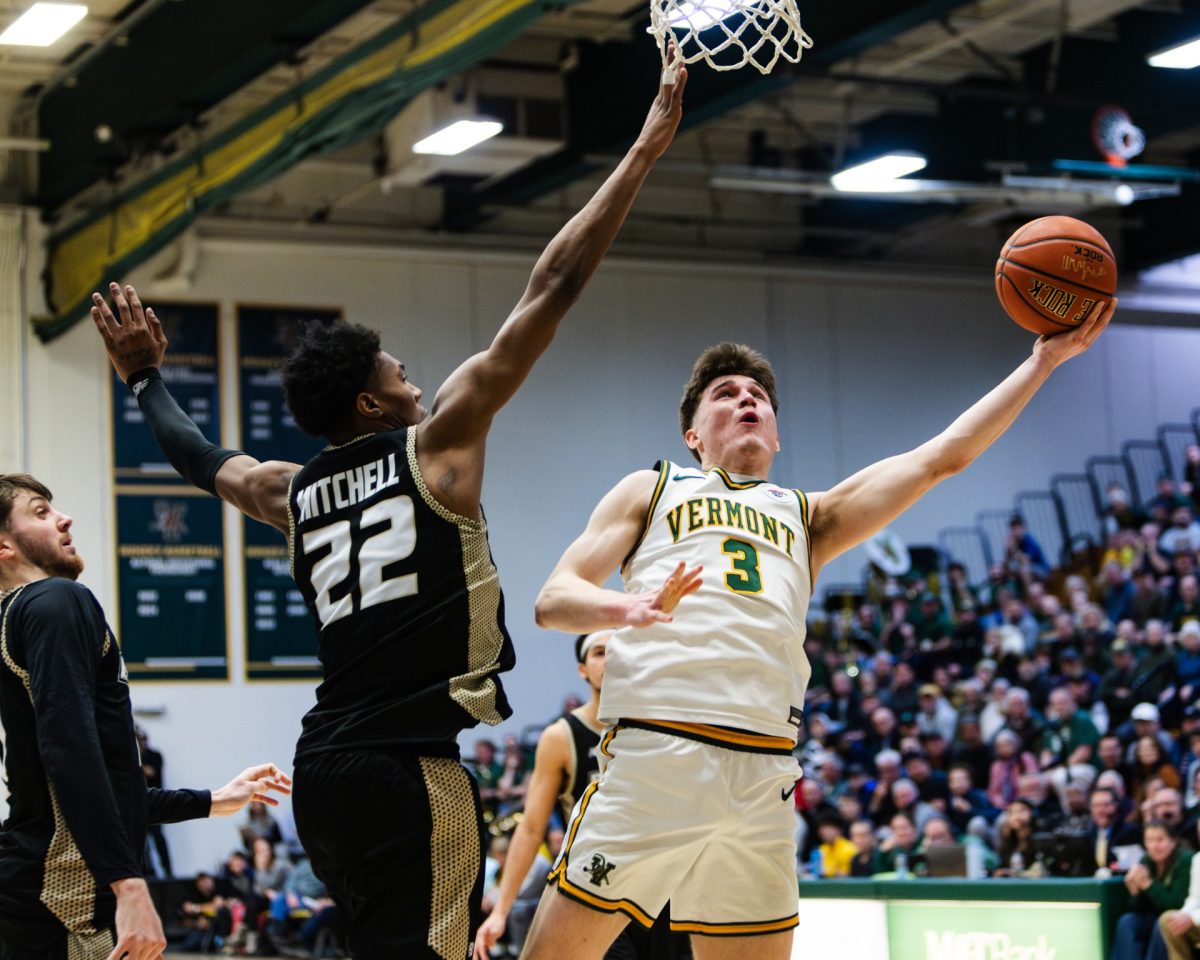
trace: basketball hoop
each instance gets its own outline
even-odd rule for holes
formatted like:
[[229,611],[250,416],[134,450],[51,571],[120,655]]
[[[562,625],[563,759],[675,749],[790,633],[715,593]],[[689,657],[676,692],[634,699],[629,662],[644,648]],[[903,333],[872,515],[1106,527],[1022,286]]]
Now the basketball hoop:
[[[704,60],[716,71],[728,71],[751,65],[765,75],[770,73],[781,58],[796,64],[813,43],[801,26],[796,0],[651,0],[651,25],[648,31],[658,42],[664,70],[664,83],[673,84],[680,65]],[[679,54],[672,63],[670,56],[670,44],[674,39]]]

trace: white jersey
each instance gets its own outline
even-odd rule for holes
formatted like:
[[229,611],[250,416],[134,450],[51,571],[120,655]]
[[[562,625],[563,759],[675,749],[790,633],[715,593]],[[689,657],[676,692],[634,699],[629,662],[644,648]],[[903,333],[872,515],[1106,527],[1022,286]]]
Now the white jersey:
[[623,567],[626,593],[656,591],[680,563],[704,568],[700,590],[682,600],[672,622],[619,630],[608,642],[599,718],[610,725],[621,719],[641,719],[733,728],[767,737],[797,739],[811,668],[803,648],[812,588],[808,504],[805,494],[766,482],[734,476],[719,468],[703,471],[662,460],[642,537]]

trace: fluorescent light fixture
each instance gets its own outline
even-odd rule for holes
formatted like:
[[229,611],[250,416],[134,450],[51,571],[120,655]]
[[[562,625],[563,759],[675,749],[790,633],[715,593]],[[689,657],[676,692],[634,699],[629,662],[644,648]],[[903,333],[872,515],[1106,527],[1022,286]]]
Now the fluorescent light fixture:
[[85,5],[42,2],[37,2],[0,34],[0,44],[46,47],[56,41],[87,14],[88,9]]
[[1185,43],[1159,52],[1148,57],[1147,62],[1154,67],[1174,69],[1190,69],[1200,66],[1200,37]]
[[447,156],[458,155],[501,133],[504,125],[496,120],[475,119],[457,121],[416,143],[412,148],[414,153]]
[[886,155],[842,171],[832,176],[830,182],[837,190],[845,192],[907,192],[919,189],[915,182],[897,179],[926,168],[926,157],[909,153],[895,153]]
[[678,6],[669,16],[668,22],[673,27],[698,31],[706,29],[741,10],[736,0],[690,0]]

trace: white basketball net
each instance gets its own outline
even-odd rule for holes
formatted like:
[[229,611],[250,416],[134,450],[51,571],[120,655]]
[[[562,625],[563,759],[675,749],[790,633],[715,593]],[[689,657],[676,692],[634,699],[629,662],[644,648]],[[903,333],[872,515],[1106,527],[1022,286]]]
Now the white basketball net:
[[[771,72],[781,57],[791,63],[799,63],[804,51],[812,47],[813,41],[802,29],[796,0],[651,0],[651,26],[648,32],[655,36],[662,56],[665,82],[673,84],[679,63],[694,63],[704,59],[714,70],[727,71],[751,65],[765,75]],[[679,50],[679,58],[672,64],[669,60],[669,44],[674,37]]]

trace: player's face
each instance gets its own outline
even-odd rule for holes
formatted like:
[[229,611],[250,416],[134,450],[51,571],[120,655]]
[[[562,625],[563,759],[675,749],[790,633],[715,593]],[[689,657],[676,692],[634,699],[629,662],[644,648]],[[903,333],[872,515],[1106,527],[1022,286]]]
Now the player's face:
[[692,428],[685,436],[689,446],[698,451],[705,465],[719,465],[765,459],[767,466],[779,448],[776,417],[766,390],[754,379],[741,375],[730,375],[717,378],[707,386],[697,408]]
[[47,499],[29,492],[21,492],[13,504],[8,530],[0,533],[0,559],[28,563],[49,575],[76,580],[84,568],[84,564],[74,545],[70,530],[74,520],[55,509]]
[[422,422],[427,415],[427,410],[420,402],[423,392],[408,380],[404,365],[386,352],[381,352],[379,365],[372,379],[368,391],[381,411],[381,419],[391,427],[414,426]]
[[580,676],[586,681],[593,690],[600,691],[603,682],[605,671],[606,643],[603,639],[592,642],[588,649],[584,662],[579,665]]

